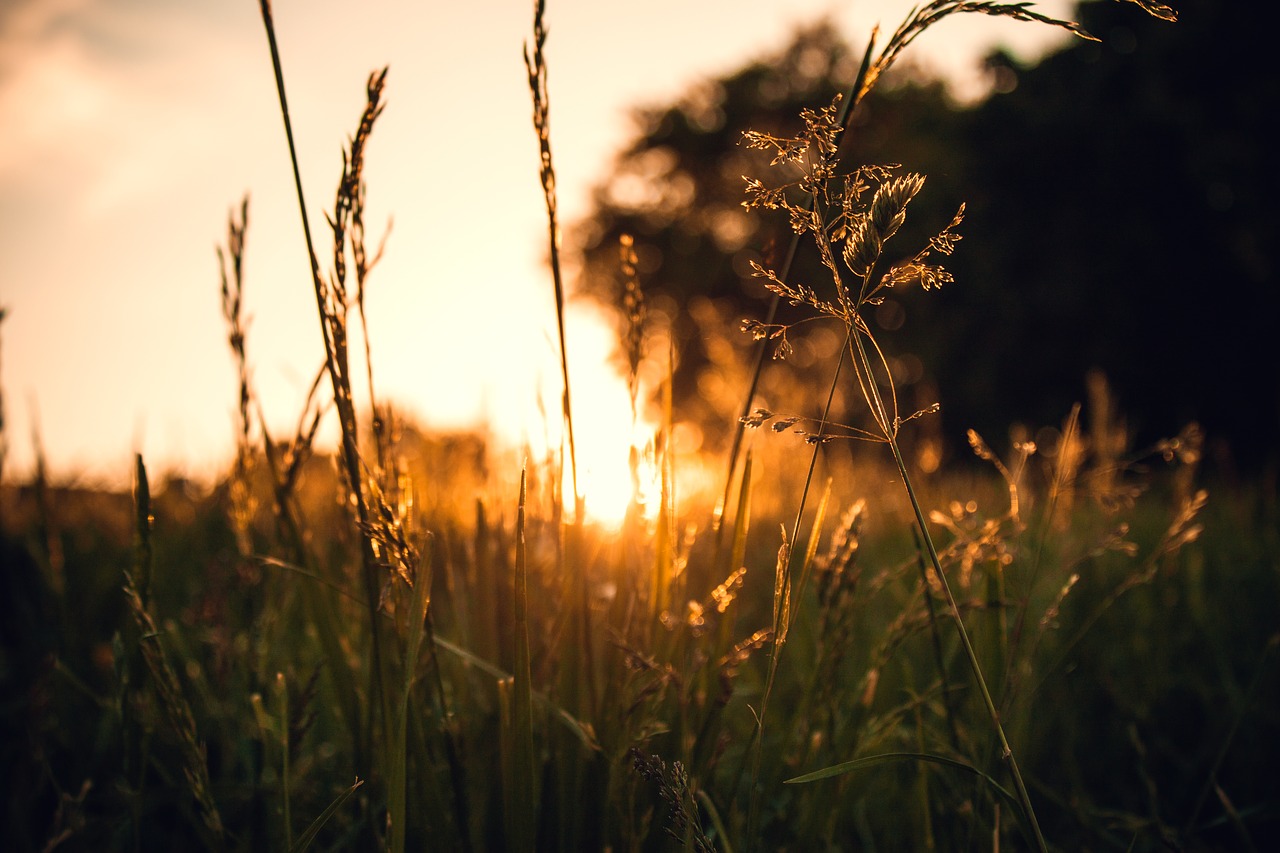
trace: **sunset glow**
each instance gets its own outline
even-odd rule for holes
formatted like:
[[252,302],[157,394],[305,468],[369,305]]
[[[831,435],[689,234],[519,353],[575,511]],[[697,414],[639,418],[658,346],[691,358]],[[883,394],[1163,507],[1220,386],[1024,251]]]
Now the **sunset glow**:
[[[11,436],[5,474],[23,476],[35,462],[30,435],[37,425],[54,474],[125,484],[134,450],[158,466],[205,478],[219,477],[231,455],[236,382],[217,303],[217,269],[212,247],[224,239],[227,212],[250,194],[245,301],[253,379],[272,429],[290,430],[323,351],[258,4],[44,3],[6,3],[0,13],[0,222],[5,243],[0,262],[6,424]],[[322,235],[340,168],[339,148],[355,126],[367,74],[389,64],[387,108],[370,142],[367,167],[369,237],[378,241],[393,220],[386,255],[370,282],[369,321],[379,393],[432,427],[451,429],[487,424],[500,437],[539,433],[538,397],[550,398],[558,369],[537,160],[521,51],[531,26],[528,3],[454,4],[436,11],[394,1],[372,4],[355,17],[345,2],[273,3],[313,229]],[[567,0],[548,7],[551,122],[562,221],[567,230],[590,211],[591,189],[631,133],[628,112],[636,104],[668,101],[696,81],[783,46],[794,27],[827,13],[858,41],[875,22],[898,20],[909,3],[886,0],[854,5],[815,0],[651,4],[643,10]],[[608,336],[569,299],[568,355],[582,389],[574,392],[588,505],[617,506],[625,482],[630,416],[624,388],[607,367]],[[966,38],[970,22],[961,22],[933,61],[959,79],[976,75],[975,57],[1007,33],[1045,41],[1053,33],[979,26],[983,41]]]

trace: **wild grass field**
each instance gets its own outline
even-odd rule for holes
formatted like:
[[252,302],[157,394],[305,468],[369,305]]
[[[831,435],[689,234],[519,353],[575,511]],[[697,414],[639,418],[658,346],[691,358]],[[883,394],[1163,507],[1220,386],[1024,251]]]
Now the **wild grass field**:
[[[931,405],[917,410],[897,391],[890,357],[867,318],[889,291],[912,301],[955,283],[943,265],[964,235],[964,207],[919,245],[900,245],[912,199],[929,188],[909,163],[843,167],[837,155],[851,116],[917,35],[956,14],[998,15],[1091,35],[1021,4],[931,0],[870,43],[849,89],[796,115],[790,134],[748,133],[744,148],[765,154],[744,186],[746,210],[790,222],[793,244],[753,273],[790,312],[741,319],[756,348],[743,369],[740,418],[722,425],[724,451],[691,461],[672,440],[682,418],[670,388],[675,342],[646,324],[645,285],[631,240],[619,241],[623,354],[637,417],[653,415],[653,440],[631,450],[633,503],[616,522],[590,516],[578,485],[572,395],[557,207],[544,3],[536,3],[526,58],[540,175],[548,212],[548,285],[555,291],[564,382],[557,453],[508,452],[479,434],[436,434],[406,422],[375,390],[363,309],[381,250],[365,247],[363,159],[384,104],[387,71],[371,74],[322,235],[307,233],[324,362],[292,435],[270,435],[259,413],[242,299],[249,202],[234,209],[220,254],[222,306],[239,383],[225,390],[239,411],[236,459],[211,489],[151,471],[139,456],[132,496],[60,485],[44,475],[3,484],[3,844],[5,850],[1171,850],[1269,850],[1278,843],[1280,516],[1273,486],[1260,479],[1207,481],[1200,427],[1173,423],[1166,438],[1139,447],[1102,375],[1060,420],[994,436],[967,433],[971,458],[929,463]],[[756,387],[772,358],[786,357],[794,325],[829,322],[843,342],[796,393],[802,409],[769,411]],[[277,54],[269,2],[261,2],[289,147],[288,67]],[[828,279],[798,283],[788,269],[797,252],[814,252]],[[837,424],[830,415],[835,396],[859,402],[857,421]],[[669,380],[642,388],[643,360],[666,365]],[[1130,0],[1175,27],[1173,10],[1150,0]],[[316,445],[323,420],[337,421],[337,447]],[[297,177],[301,222],[310,210]]]

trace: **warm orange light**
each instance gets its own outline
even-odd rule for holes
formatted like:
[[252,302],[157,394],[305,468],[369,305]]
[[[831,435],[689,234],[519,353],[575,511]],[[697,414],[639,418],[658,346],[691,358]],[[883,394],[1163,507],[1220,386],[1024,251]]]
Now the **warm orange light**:
[[[634,502],[640,506],[645,517],[651,518],[656,515],[659,498],[659,480],[653,458],[651,437],[646,441],[641,427],[634,431],[610,436],[613,440],[592,440],[580,446],[579,490],[583,497],[586,517],[589,522],[610,529],[620,528]],[[634,447],[638,476],[633,478],[630,461]],[[566,490],[571,487],[566,481]]]

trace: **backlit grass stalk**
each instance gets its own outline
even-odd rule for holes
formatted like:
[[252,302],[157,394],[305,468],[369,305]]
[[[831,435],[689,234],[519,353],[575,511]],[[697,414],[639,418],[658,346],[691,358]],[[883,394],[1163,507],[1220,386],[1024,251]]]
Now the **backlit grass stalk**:
[[[759,779],[763,746],[764,728],[769,701],[773,691],[782,654],[793,619],[791,604],[793,593],[792,571],[791,567],[793,550],[797,541],[822,442],[815,441],[794,520],[789,542],[784,528],[782,532],[783,540],[775,567],[774,598],[770,656],[754,732],[751,781],[748,811],[748,839],[755,839],[758,823],[760,799]],[[802,567],[802,576],[807,575],[817,548],[830,491],[829,483],[812,528]],[[834,374],[819,428],[822,432],[834,400],[844,359],[843,352]],[[749,488],[745,480],[750,474],[750,465],[745,465],[743,491]],[[797,588],[794,597],[799,600],[801,591]],[[834,157],[835,148],[831,148],[830,156]],[[738,430],[739,434],[745,427],[745,422]]]
[[238,382],[238,432],[236,438],[236,454],[229,486],[233,526],[242,558],[252,553],[251,527],[255,506],[250,476],[253,459],[250,410],[252,398],[246,349],[246,323],[243,317],[244,250],[248,219],[249,199],[247,195],[241,201],[238,221],[234,211],[229,217],[226,248],[217,247],[220,274],[223,315],[228,327],[228,342],[235,360]]
[[544,50],[547,34],[544,24],[545,0],[534,0],[533,53],[525,46],[524,59],[533,105],[533,123],[538,141],[540,160],[540,179],[548,218],[549,256],[554,290],[560,361],[563,381],[562,410],[566,433],[574,504],[574,521],[581,520],[582,508],[578,482],[565,327],[565,292],[560,257],[561,237],[555,175],[550,138],[550,110],[546,60]]
[[[944,594],[949,613],[956,627],[963,650],[999,744],[1001,758],[1007,763],[1024,817],[1029,826],[1038,848],[1043,852],[1048,849],[1015,756],[1004,731],[997,708],[982,672],[980,663],[964,624],[959,606],[951,590],[925,519],[925,515],[906,467],[895,430],[887,434],[887,440],[912,507],[920,533],[936,577]],[[854,336],[859,356],[866,364],[866,353],[859,336]],[[870,386],[878,406],[882,406],[876,386],[873,381]]]
[[563,382],[562,409],[572,493],[573,515],[565,533],[563,550],[564,570],[576,614],[575,629],[582,665],[570,668],[570,692],[575,695],[577,711],[593,718],[599,702],[596,687],[596,657],[589,596],[588,570],[584,562],[584,498],[579,487],[565,327],[565,293],[560,254],[561,239],[555,174],[550,138],[550,110],[545,49],[547,33],[544,23],[545,0],[535,0],[534,8],[532,52],[526,42],[523,55],[533,107],[533,125],[537,136],[540,159],[539,175],[548,219],[549,260],[553,279],[560,361]]
[[[728,511],[728,504],[738,457],[741,452],[746,420],[752,412],[770,344],[768,336],[760,336],[751,379],[738,422],[733,425],[733,437],[728,460],[725,487],[721,505],[722,514],[717,518],[717,537],[719,537],[724,513]],[[874,30],[856,77],[847,96],[842,99],[842,109],[838,121],[840,130],[834,141],[833,158],[847,132],[857,104],[869,89],[866,82],[870,67],[875,35]],[[793,231],[784,260],[778,271],[780,277],[786,280],[789,276],[804,235]],[[762,325],[766,328],[772,327],[775,322],[782,297],[775,293],[771,301]],[[810,196],[809,203],[811,210],[817,203],[817,198]],[[800,512],[804,511],[802,500]]]
[[[927,262],[932,254],[950,255],[959,236],[956,231],[964,215],[963,205],[950,224],[913,257],[892,266],[877,278],[884,245],[902,225],[908,203],[923,187],[923,175],[895,175],[896,167],[864,167],[838,181],[835,170],[835,156],[845,123],[835,118],[837,104],[821,111],[804,111],[805,134],[788,140],[749,131],[743,139],[749,147],[773,151],[775,164],[789,162],[799,166],[803,174],[794,187],[768,188],[756,180],[748,180],[748,208],[785,209],[797,234],[812,233],[821,261],[831,275],[836,298],[823,299],[810,287],[788,283],[785,277],[756,265],[756,274],[780,297],[838,319],[847,329],[846,349],[851,357],[860,391],[875,423],[874,432],[849,427],[843,437],[868,437],[887,442],[901,477],[928,557],[943,594],[1004,759],[1013,778],[1021,811],[1039,850],[1047,849],[1023,779],[956,600],[951,591],[898,442],[898,430],[906,419],[901,418],[889,364],[863,317],[864,307],[877,304],[886,289],[918,282],[928,291],[953,280],[941,266]],[[907,46],[926,29],[951,14],[972,12],[1050,24],[1085,38],[1093,38],[1076,24],[1033,12],[1026,3],[1009,4],[936,0],[914,10],[895,32],[874,62],[864,61],[853,99],[854,104],[869,92]],[[758,339],[783,338],[779,351],[784,353],[786,328],[769,322],[748,325]],[[1173,10],[1149,0],[1133,0],[1153,14],[1172,20]],[[789,546],[784,536],[778,571],[784,577],[788,570]],[[808,437],[819,444],[836,436],[825,433],[825,412],[817,433]],[[797,189],[807,200],[807,207],[788,200],[787,191]],[[852,272],[857,289],[849,289],[842,279],[842,268]],[[759,418],[742,420],[757,426],[774,415],[764,410]],[[787,418],[773,428],[788,427],[800,419]],[[790,589],[780,588],[774,601],[784,600]],[[839,261],[831,245],[844,242]],[[874,184],[871,201],[862,199]],[[888,397],[879,389],[883,375]],[[775,654],[783,637],[775,636]]]
[[526,472],[522,469],[517,512],[514,605],[514,669],[510,743],[512,747],[511,776],[510,782],[511,834],[509,841],[513,850],[532,851],[536,846],[536,784],[532,708],[531,664],[528,605],[528,563],[526,541]]
[[[834,107],[804,113],[805,134],[794,139],[780,139],[763,134],[748,133],[746,140],[749,146],[777,151],[775,162],[788,161],[799,165],[804,173],[798,184],[818,201],[806,211],[787,201],[783,190],[770,189],[753,180],[748,187],[751,207],[780,208],[788,212],[799,229],[812,234],[821,259],[832,279],[837,299],[827,301],[805,285],[791,285],[757,264],[756,272],[775,293],[840,321],[847,330],[846,345],[862,395],[875,424],[874,431],[855,429],[843,437],[870,437],[888,444],[903,481],[927,553],[942,590],[1000,746],[1000,752],[1010,768],[1027,825],[1040,850],[1047,849],[1024,784],[954,596],[949,587],[896,437],[902,423],[886,357],[860,313],[888,288],[917,281],[928,290],[951,280],[942,267],[926,263],[931,253],[949,255],[959,237],[955,231],[963,217],[963,206],[949,225],[909,261],[890,268],[881,278],[875,278],[884,246],[905,220],[907,205],[923,186],[924,178],[916,174],[898,175],[893,168],[863,167],[844,180],[842,188],[835,188],[834,140],[838,133]],[[820,444],[841,434],[826,432],[825,415],[817,433],[806,437]],[[856,291],[845,284],[842,269],[850,271],[858,285]],[[766,411],[751,422],[758,426],[775,415]],[[844,242],[839,261],[831,245],[838,241]],[[880,375],[889,389],[888,399],[880,390]],[[783,418],[779,424],[789,426],[799,419]]]
[[151,528],[153,522],[148,478],[143,458],[138,454],[135,463],[135,501],[136,557],[134,571],[125,574],[125,598],[135,626],[137,647],[149,677],[145,683],[154,692],[161,718],[177,742],[182,763],[182,772],[197,807],[210,849],[222,849],[225,831],[219,811],[213,798],[208,766],[203,745],[199,741],[191,707],[184,695],[177,677],[160,643],[162,633],[156,624],[150,608],[150,593],[152,562]]
[[[424,637],[424,627],[427,622],[430,599],[429,589],[431,576],[426,555],[422,554],[412,561],[414,571],[411,583],[406,643],[402,664],[402,675],[395,715],[388,747],[389,756],[388,809],[391,833],[389,848],[394,853],[405,851],[408,809],[407,786],[408,731],[413,688],[417,678],[418,660]],[[463,791],[455,791],[457,797],[465,796]],[[464,824],[459,830],[465,835],[467,828]]]
[[[344,250],[340,241],[334,247],[335,265],[333,287],[329,286],[322,275],[311,231],[287,100],[283,74],[269,0],[259,0],[267,35],[314,288],[329,374],[340,425],[342,463],[357,521],[371,644],[371,693],[377,700],[384,726],[389,725],[390,710],[383,672],[383,630],[378,617],[378,605],[380,588],[378,562],[370,534],[370,516],[362,485],[362,470],[346,347],[345,316]],[[352,146],[352,155],[344,167],[343,187],[358,187],[363,145],[381,108],[380,97],[386,70],[379,75],[371,75],[368,88],[368,101]],[[332,221],[336,237],[340,238],[350,202],[344,205],[342,188]],[[371,713],[369,729],[371,733],[377,726]]]

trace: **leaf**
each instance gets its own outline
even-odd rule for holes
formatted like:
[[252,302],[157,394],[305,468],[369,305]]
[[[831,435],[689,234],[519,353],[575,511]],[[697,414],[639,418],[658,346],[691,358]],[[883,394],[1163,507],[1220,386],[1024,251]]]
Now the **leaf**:
[[801,571],[799,587],[799,594],[802,595],[807,584],[817,550],[830,500],[832,488],[832,478],[828,478],[812,524],[808,541],[801,566]]
[[1124,0],[1139,6],[1145,11],[1157,18],[1170,22],[1176,22],[1178,19],[1178,14],[1174,9],[1167,5],[1151,0]]
[[899,761],[922,761],[961,770],[985,782],[993,792],[1009,805],[1021,817],[1020,824],[1029,841],[1033,840],[1031,830],[1035,825],[1020,800],[988,774],[964,762],[944,756],[926,753],[910,753],[902,752],[868,756],[834,765],[793,778],[784,780],[784,784],[803,784],[837,776],[877,764]]
[[784,780],[784,784],[804,784],[841,775],[878,764],[900,761],[922,761],[958,769],[977,777],[984,782],[1002,799],[1022,815],[1024,810],[1015,795],[1001,785],[991,776],[967,763],[939,755],[924,753],[904,753],[888,753],[864,757],[834,765],[793,778]]
[[785,526],[781,526],[782,542],[778,552],[775,575],[773,618],[775,647],[780,647],[785,643],[791,620],[791,587],[789,566],[791,545],[788,540]]
[[537,832],[535,811],[536,783],[532,712],[531,665],[527,601],[526,500],[526,472],[522,469],[517,513],[514,606],[515,634],[512,730],[510,734],[513,750],[509,784],[512,800],[512,841],[516,849],[534,849]]
[[307,849],[315,839],[322,828],[351,796],[354,792],[364,784],[362,780],[357,778],[352,786],[340,794],[323,811],[302,834],[290,849],[290,853],[301,853]]

